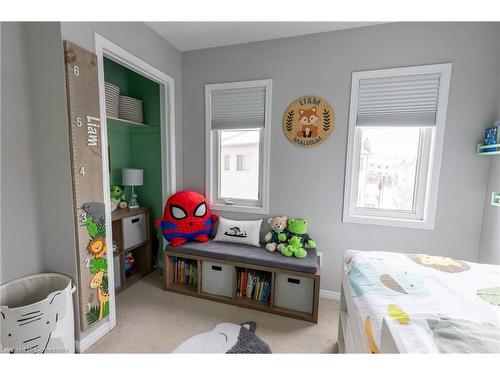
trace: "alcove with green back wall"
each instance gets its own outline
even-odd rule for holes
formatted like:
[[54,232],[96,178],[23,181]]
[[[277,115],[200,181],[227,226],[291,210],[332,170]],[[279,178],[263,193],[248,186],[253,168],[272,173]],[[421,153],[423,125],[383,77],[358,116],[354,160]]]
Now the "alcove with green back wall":
[[[135,187],[140,206],[146,206],[151,208],[151,220],[162,217],[162,180],[161,157],[161,137],[160,88],[159,84],[109,59],[104,58],[104,71],[105,81],[120,87],[120,95],[125,95],[143,100],[144,127],[131,126],[119,121],[108,119],[108,142],[110,158],[110,184],[123,186],[122,182],[121,169],[126,167],[143,169],[144,173],[143,186]],[[159,231],[157,235],[160,245],[162,242],[162,235]],[[125,188],[128,201],[130,195],[130,188]]]

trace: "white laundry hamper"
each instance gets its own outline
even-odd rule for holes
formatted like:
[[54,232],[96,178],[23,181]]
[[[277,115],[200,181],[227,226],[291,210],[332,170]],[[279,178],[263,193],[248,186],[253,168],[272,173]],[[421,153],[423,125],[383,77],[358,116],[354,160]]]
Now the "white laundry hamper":
[[0,286],[0,332],[1,336],[0,347],[3,353],[74,353],[75,349],[74,330],[74,316],[72,295],[76,289],[69,277],[56,273],[42,273],[15,279]]

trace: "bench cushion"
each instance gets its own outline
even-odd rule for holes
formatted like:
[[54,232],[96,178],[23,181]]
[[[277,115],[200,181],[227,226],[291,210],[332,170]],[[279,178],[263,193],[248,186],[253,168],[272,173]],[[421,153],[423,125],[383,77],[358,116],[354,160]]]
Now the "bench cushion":
[[283,256],[279,251],[271,252],[267,251],[263,245],[259,248],[247,245],[222,242],[215,242],[211,240],[205,243],[195,242],[189,242],[178,247],[173,247],[167,246],[167,250],[192,255],[224,260],[233,262],[237,262],[287,270],[309,273],[317,273],[317,254],[316,249],[307,249],[308,254],[306,258],[301,259]]

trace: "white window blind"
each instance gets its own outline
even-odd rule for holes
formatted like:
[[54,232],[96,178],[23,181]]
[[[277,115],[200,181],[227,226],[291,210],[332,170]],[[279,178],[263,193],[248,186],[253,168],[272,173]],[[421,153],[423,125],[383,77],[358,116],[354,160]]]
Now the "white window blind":
[[265,103],[266,87],[250,87],[248,88],[213,90],[212,96],[211,129],[236,129],[263,128],[265,121]]
[[435,126],[441,77],[441,73],[433,73],[429,74],[421,74],[371,78],[363,78],[359,80],[356,123],[357,126]]

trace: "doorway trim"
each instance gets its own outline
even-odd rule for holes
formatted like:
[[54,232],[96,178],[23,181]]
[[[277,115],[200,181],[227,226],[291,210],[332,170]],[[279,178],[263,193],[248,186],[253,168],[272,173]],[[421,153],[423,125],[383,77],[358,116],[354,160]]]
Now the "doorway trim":
[[[131,70],[148,78],[160,85],[160,118],[162,186],[162,203],[165,204],[166,198],[176,190],[176,177],[175,136],[175,79],[142,60],[136,56],[95,32],[95,52],[97,56],[101,126],[103,163],[102,168],[103,173],[106,221],[107,243],[112,245],[111,211],[109,186],[110,182],[109,178],[107,124],[106,117],[104,71],[104,57],[108,58]],[[114,288],[110,288],[110,309],[108,329],[100,337],[96,337],[95,341],[99,340],[105,334],[116,326],[116,312]],[[111,270],[107,280],[114,281],[114,266],[113,251],[108,251],[107,257],[108,265],[108,274]]]

